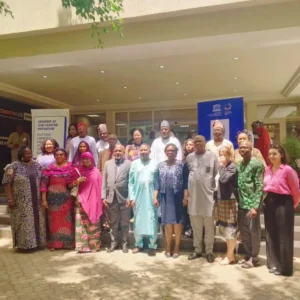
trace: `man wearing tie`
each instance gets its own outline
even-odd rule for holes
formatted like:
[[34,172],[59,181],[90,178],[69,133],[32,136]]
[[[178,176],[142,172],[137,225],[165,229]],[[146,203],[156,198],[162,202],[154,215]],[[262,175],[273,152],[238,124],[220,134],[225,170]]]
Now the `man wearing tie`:
[[128,236],[129,230],[131,209],[130,208],[130,202],[128,199],[128,190],[129,174],[131,162],[127,160],[124,160],[125,150],[122,145],[116,145],[114,149],[114,158],[109,160],[104,164],[102,188],[102,194],[103,204],[109,209],[110,223],[111,246],[108,250],[108,254],[112,252],[118,247],[118,236],[119,226],[121,227],[122,243],[122,249],[124,253],[128,253]]

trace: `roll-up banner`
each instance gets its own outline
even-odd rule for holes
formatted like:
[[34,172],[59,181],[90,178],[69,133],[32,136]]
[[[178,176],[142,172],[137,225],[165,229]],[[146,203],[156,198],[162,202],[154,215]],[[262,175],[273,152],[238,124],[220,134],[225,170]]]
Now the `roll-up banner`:
[[54,139],[58,142],[59,146],[65,148],[65,145],[68,132],[69,120],[69,109],[31,109],[32,119],[32,141],[33,157],[35,160],[41,152],[41,146],[43,142],[47,139]]

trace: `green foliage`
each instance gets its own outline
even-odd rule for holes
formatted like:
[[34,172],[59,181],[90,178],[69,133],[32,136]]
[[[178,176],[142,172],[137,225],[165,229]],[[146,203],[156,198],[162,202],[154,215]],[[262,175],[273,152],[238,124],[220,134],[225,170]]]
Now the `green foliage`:
[[13,19],[14,17],[11,10],[10,9],[10,8],[4,1],[0,0],[0,15],[3,14],[6,16],[6,15],[10,15]]
[[286,141],[282,146],[285,150],[287,153],[289,161],[289,165],[296,170],[297,173],[300,174],[300,171],[295,161],[296,159],[300,158],[300,143],[295,135],[290,137],[288,137]]
[[77,15],[84,19],[88,21],[92,21],[92,37],[96,37],[98,41],[98,46],[102,48],[104,44],[102,40],[102,33],[108,34],[109,30],[108,28],[100,28],[100,22],[110,22],[110,27],[113,32],[117,32],[123,38],[122,29],[122,19],[119,18],[120,14],[123,10],[123,0],[62,0],[62,6],[65,8],[74,8]]

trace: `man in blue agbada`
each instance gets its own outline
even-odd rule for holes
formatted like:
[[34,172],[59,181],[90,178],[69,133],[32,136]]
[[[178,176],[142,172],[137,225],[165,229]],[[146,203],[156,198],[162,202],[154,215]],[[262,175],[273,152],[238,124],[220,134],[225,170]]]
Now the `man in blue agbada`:
[[133,254],[140,252],[143,248],[143,236],[149,236],[149,249],[148,256],[155,256],[156,254],[158,231],[158,223],[157,208],[154,204],[153,200],[154,190],[154,185],[157,175],[157,170],[156,163],[149,158],[150,152],[150,146],[144,143],[140,148],[140,158],[132,162],[129,175],[129,198],[134,209],[134,225],[135,247],[132,251]]

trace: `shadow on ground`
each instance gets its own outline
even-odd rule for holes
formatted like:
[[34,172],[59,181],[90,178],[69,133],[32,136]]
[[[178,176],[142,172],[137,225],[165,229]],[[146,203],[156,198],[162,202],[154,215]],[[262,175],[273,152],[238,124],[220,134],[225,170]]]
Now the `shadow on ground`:
[[218,263],[208,264],[203,258],[195,261],[188,261],[185,253],[177,260],[165,258],[162,252],[155,257],[148,257],[145,253],[133,254],[123,254],[120,250],[108,255],[104,250],[96,254],[77,254],[63,250],[52,252],[47,250],[28,253],[17,253],[9,245],[5,245],[0,248],[0,291],[4,281],[14,287],[15,283],[24,287],[23,291],[13,294],[17,298],[2,298],[6,299],[22,299],[26,293],[26,286],[34,287],[35,295],[34,299],[144,299],[230,299],[234,300],[241,299],[257,300],[264,299],[300,299],[299,268],[299,262],[295,263],[295,276],[290,278],[279,277],[269,274],[265,266],[250,270],[243,270],[237,265],[222,267]]

